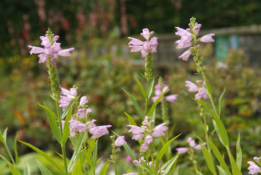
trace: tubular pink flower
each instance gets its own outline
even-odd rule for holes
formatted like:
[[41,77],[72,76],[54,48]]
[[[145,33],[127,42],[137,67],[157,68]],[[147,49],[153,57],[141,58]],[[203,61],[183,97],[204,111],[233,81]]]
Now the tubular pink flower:
[[132,139],[138,141],[138,140],[142,140],[143,136],[144,135],[139,133],[137,134],[133,134],[133,135]]
[[149,29],[145,28],[144,30],[143,28],[143,32],[139,35],[143,36],[146,40],[149,40],[150,36],[154,34],[153,30],[152,32],[149,32]]
[[92,109],[90,108],[89,107],[86,111],[87,115],[89,113],[92,113]]
[[256,157],[254,157],[253,160],[257,162],[259,162],[260,158]]
[[140,134],[144,132],[144,129],[140,127],[133,125],[126,125],[131,128],[129,130],[128,132],[132,132],[134,134]]
[[75,49],[73,48],[68,48],[70,49],[66,49],[58,51],[58,55],[61,56],[66,57],[67,56],[71,56],[70,51],[73,51]]
[[155,137],[165,136],[164,130],[165,131],[169,128],[165,126],[167,124],[163,123],[159,125],[154,128],[153,131],[152,136]]
[[191,55],[190,48],[187,50],[182,54],[177,58],[184,60],[185,61],[187,61],[190,55]]
[[75,132],[84,132],[88,129],[87,128],[86,124],[80,122],[72,119],[73,120],[68,121],[70,122],[70,136],[73,137],[75,136]]
[[204,89],[205,88],[199,88],[198,91],[199,92],[195,95],[195,99],[199,100],[200,99],[208,99],[208,96]]
[[176,94],[174,95],[172,95],[166,96],[166,100],[172,103],[174,103],[177,99],[178,95]]
[[249,167],[248,168],[249,172],[247,173],[252,174],[256,174],[260,172],[261,171],[260,167],[255,164],[254,162],[250,161],[248,161]]
[[60,102],[59,107],[61,107],[64,111],[68,105],[69,105],[70,101],[76,97],[77,93],[76,89],[75,88],[71,88],[70,91],[66,89],[62,88],[61,89],[61,94],[59,102],[59,104]]
[[104,126],[99,126],[90,128],[89,131],[93,136],[91,136],[95,139],[100,137],[109,133],[108,129],[107,128],[113,127],[110,125],[102,125]]
[[149,135],[148,134],[145,138],[145,142],[144,143],[148,144],[148,145],[152,143],[153,143],[153,137]]
[[147,152],[149,148],[149,146],[145,143],[143,143],[140,148],[140,152]]
[[124,144],[128,144],[127,143],[124,138],[124,136],[120,136],[116,139],[115,144],[117,146],[123,146]]
[[[155,102],[160,96],[163,92],[167,93],[169,91],[169,87],[165,85],[164,86],[162,90],[161,89],[160,84],[157,84],[155,87],[155,95],[156,96],[152,97],[152,101]],[[163,96],[160,101],[160,103],[163,99],[164,98],[168,101],[172,103],[174,103],[177,99],[178,94],[177,96],[177,94],[173,94],[165,97]]]
[[78,105],[82,106],[86,104],[87,102],[88,104],[87,98],[86,100],[87,97],[86,96],[82,96],[80,100],[80,104]]
[[30,54],[32,55],[33,54],[37,54],[44,53],[45,50],[43,48],[39,47],[37,47],[29,45],[28,47],[31,48]]
[[185,81],[186,84],[184,85],[189,88],[188,91],[191,92],[197,92],[198,90],[198,89],[197,85],[196,85],[190,81]]
[[134,160],[133,163],[138,166],[140,166],[141,165],[139,161],[138,160]]
[[85,110],[83,109],[79,109],[77,113],[77,117],[80,119],[84,118],[85,116]]
[[205,35],[200,38],[200,41],[203,42],[214,42],[214,39],[212,37],[216,34],[211,33],[206,35]]
[[200,24],[196,24],[194,28],[194,29],[197,36],[199,32],[202,25]]
[[177,154],[182,154],[187,152],[188,150],[188,148],[184,147],[179,147],[181,148],[176,148]]
[[140,40],[132,37],[129,37],[127,38],[132,40],[128,43],[129,45],[138,46],[143,45],[143,41]]

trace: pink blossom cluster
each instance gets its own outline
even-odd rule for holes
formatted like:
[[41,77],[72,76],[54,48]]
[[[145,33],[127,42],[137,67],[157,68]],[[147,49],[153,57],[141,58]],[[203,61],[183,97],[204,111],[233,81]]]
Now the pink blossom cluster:
[[250,161],[248,161],[249,167],[248,168],[249,172],[247,173],[252,174],[257,174],[261,172],[261,167],[256,164],[259,164],[260,166],[260,158],[256,157],[255,157],[252,159],[256,162]]
[[[176,148],[178,154],[182,154],[187,152],[189,149],[193,149],[200,150],[202,149],[201,145],[199,145],[198,143],[198,146],[195,142],[195,140],[193,140],[190,136],[187,141],[188,142],[190,147],[182,147]],[[205,143],[201,144],[203,145],[207,144]]]
[[62,57],[71,56],[70,51],[73,51],[74,49],[75,48],[64,49],[64,51],[61,47],[61,43],[59,43],[55,42],[59,39],[59,35],[58,37],[57,35],[52,38],[52,43],[47,36],[41,36],[40,39],[42,40],[41,45],[45,47],[43,48],[29,45],[28,47],[31,49],[30,54],[40,54],[38,55],[39,59],[39,63],[43,63],[47,61],[49,57],[53,65],[55,66],[55,63],[53,59],[59,58],[57,57],[60,56],[64,56]]
[[146,40],[147,41],[142,41],[138,39],[132,37],[128,37],[131,41],[127,44],[129,44],[129,48],[131,48],[131,52],[141,52],[141,54],[143,58],[147,56],[150,53],[156,53],[157,51],[157,47],[158,43],[157,39],[159,38],[155,37],[150,38],[154,33],[155,32],[150,32],[149,29],[145,28],[141,34]]
[[190,81],[186,81],[185,84],[185,86],[189,88],[188,91],[191,92],[198,92],[195,95],[195,99],[199,100],[202,99],[208,99],[208,96],[204,89],[205,85],[206,86],[204,81],[202,82],[201,80],[197,80],[196,82],[198,85],[195,84]]
[[120,147],[121,146],[125,145],[123,144],[127,144],[127,143],[124,138],[124,136],[119,136],[115,141],[115,145]]
[[[167,85],[163,85],[163,86],[162,88],[160,84],[157,84],[155,87],[155,96],[153,97],[152,98],[153,101],[155,102],[162,94],[163,93],[165,92],[166,94],[169,90],[169,87]],[[169,95],[165,97],[165,96],[162,97],[160,101],[162,101],[164,98],[168,101],[172,103],[174,103],[177,99],[178,95],[176,94],[171,94],[173,95]]]
[[148,116],[146,116],[144,122],[143,120],[142,125],[141,127],[133,125],[126,125],[131,128],[128,131],[133,133],[133,135],[132,139],[137,140],[143,141],[143,143],[140,148],[140,152],[146,152],[149,150],[149,146],[152,142],[153,144],[153,137],[156,137],[165,136],[165,134],[164,132],[168,129],[165,125],[167,124],[163,123],[157,126],[152,130],[153,132],[151,133],[148,128],[149,124],[151,126],[152,123],[155,123],[153,122],[149,122],[148,120]]
[[[190,48],[192,46],[193,38],[192,36],[193,34],[189,28],[187,29],[186,30],[179,27],[176,27],[177,31],[175,34],[181,37],[180,40],[176,41],[177,45],[177,49],[182,49],[190,47],[188,48],[183,54],[179,56],[179,59],[185,60],[186,62],[191,54],[191,52]],[[208,42],[214,42],[214,39],[212,37],[216,34],[211,33],[206,35],[205,35],[200,38],[199,37],[199,41],[207,43]],[[201,26],[201,24],[196,24],[194,28],[195,34],[197,36],[200,30]]]
[[61,93],[59,103],[59,108],[60,106],[63,110],[63,112],[66,108],[75,97],[76,99],[77,93],[77,92],[76,88],[70,88],[70,90],[64,89],[66,88],[61,88]]

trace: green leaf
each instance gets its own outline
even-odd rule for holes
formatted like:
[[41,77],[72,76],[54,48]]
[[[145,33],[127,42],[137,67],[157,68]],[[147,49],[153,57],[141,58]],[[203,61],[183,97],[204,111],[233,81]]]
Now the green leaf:
[[212,90],[211,86],[208,81],[207,79],[206,82],[205,80],[207,90],[209,94],[212,94]]
[[231,173],[229,169],[230,168],[228,168],[223,156],[221,154],[217,147],[213,142],[209,140],[209,145],[213,152],[213,153],[219,162],[222,168],[225,170],[226,174],[227,175],[231,175]]
[[124,113],[128,118],[129,124],[132,125],[137,126],[136,122],[133,120],[133,119],[128,113],[124,112]]
[[95,167],[96,167],[97,163],[97,159],[98,145],[98,138],[95,143],[95,148],[94,146],[93,153],[92,160]]
[[9,167],[12,174],[13,175],[21,175],[19,171],[15,168],[17,167],[14,167],[8,160],[7,163]]
[[76,162],[77,162],[79,154],[80,154],[82,145],[85,142],[86,138],[86,133],[81,133],[78,139],[77,140],[74,150],[74,151],[68,166],[68,173],[71,173]]
[[214,115],[212,111],[208,106],[208,105],[203,102],[204,101],[194,99],[193,100],[197,102],[201,105],[213,116]]
[[47,168],[41,163],[37,160],[38,161],[36,161],[40,170],[42,175],[54,175],[50,172],[52,171],[47,170],[49,169]]
[[219,116],[221,114],[222,100],[224,95],[226,91],[226,88],[225,88],[219,98],[219,102],[218,100],[219,104],[218,108],[219,106],[218,110],[219,108]]
[[72,171],[72,175],[83,175],[82,169],[81,166],[81,159],[78,159]]
[[163,92],[157,99],[153,104],[148,114],[148,116],[151,116],[153,113],[157,105],[160,101],[163,96],[164,96],[167,91],[167,90]]
[[236,162],[239,169],[240,170],[241,170],[242,162],[242,152],[240,144],[240,134],[238,134],[238,136],[236,148]]
[[6,141],[7,129],[7,127],[4,132],[3,131],[3,135],[0,131],[0,140],[4,145]]
[[61,119],[64,119],[67,115],[71,109],[71,108],[73,104],[77,99],[78,98],[75,98],[72,100],[71,101],[64,111],[61,117]]
[[232,169],[232,174],[235,175],[242,175],[242,174],[234,159],[234,158],[231,153],[229,147],[226,147],[229,157]]
[[30,144],[22,141],[18,141],[25,145],[29,147],[41,155],[53,165],[56,169],[60,171],[60,172],[65,174],[64,170],[57,164],[56,163],[50,156],[41,150]]
[[125,150],[130,157],[133,163],[134,159],[135,161],[136,159],[135,155],[134,155],[132,150],[131,149],[128,145],[129,144],[124,144],[123,146]]
[[153,92],[154,84],[155,80],[154,82],[154,78],[149,84],[148,91],[148,98],[150,98]]
[[167,162],[161,167],[161,170],[164,170],[166,172],[163,174],[168,175],[169,173],[169,172],[174,166],[177,162],[178,158],[179,155],[177,155],[171,159]]
[[222,175],[227,175],[226,171],[222,168],[219,166],[217,166],[219,171],[219,174]]
[[143,119],[144,119],[144,115],[139,106],[137,103],[137,102],[133,96],[124,89],[123,90],[131,100],[135,108],[141,117]]
[[70,125],[69,121],[71,120],[72,108],[70,111],[70,114],[66,117],[64,125],[64,130],[62,138],[62,144],[65,144],[67,141],[69,136],[70,130],[69,125]]
[[168,151],[168,148],[174,140],[176,140],[180,135],[181,134],[178,135],[170,140],[166,143],[165,144],[157,155],[156,159],[154,159],[158,162],[162,159],[163,155]]
[[57,122],[58,118],[53,111],[52,111],[47,107],[43,105],[40,104],[38,105],[45,109],[49,120],[51,130],[56,140],[60,143],[61,143],[61,137],[59,128]]
[[218,118],[215,114],[214,117],[213,124],[214,126],[216,131],[220,141],[221,141],[221,142],[225,147],[229,145],[229,138],[226,130],[222,122],[219,117]]
[[17,134],[14,141],[14,147],[15,161],[17,165],[18,162],[18,158],[17,145]]
[[30,168],[28,164],[27,165],[24,171],[24,175],[31,175]]
[[106,175],[106,172],[110,164],[110,161],[107,160],[105,164],[103,166],[99,174],[100,175]]
[[137,77],[135,77],[136,82],[137,82],[144,97],[145,98],[147,98],[147,94],[143,86],[140,81],[139,81]]
[[212,159],[211,154],[206,148],[204,145],[200,144],[201,145],[203,154],[206,162],[209,169],[212,173],[212,174],[216,175],[216,172],[214,164]]

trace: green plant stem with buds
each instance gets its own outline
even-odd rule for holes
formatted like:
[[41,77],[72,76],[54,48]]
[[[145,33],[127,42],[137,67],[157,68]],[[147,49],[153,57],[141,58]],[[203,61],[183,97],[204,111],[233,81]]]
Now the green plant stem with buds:
[[[56,106],[57,115],[59,123],[60,133],[61,139],[63,135],[62,125],[62,122],[59,105],[60,93],[60,86],[58,73],[57,68],[53,66],[50,59],[52,59],[49,57],[47,61],[47,65],[49,77],[50,78],[51,90],[51,95],[55,102]],[[66,174],[66,175],[68,174],[67,165],[66,159],[67,159],[66,155],[66,151],[65,144],[64,145],[61,141],[61,147],[63,158],[64,166]],[[53,43],[53,39],[52,41],[53,35],[53,34],[51,30],[49,28],[46,34],[46,37],[48,37],[51,44],[52,45]]]
[[145,58],[145,72],[144,74],[147,81],[146,92],[147,90],[147,96],[145,100],[145,115],[149,114],[148,113],[148,106],[149,96],[148,92],[149,94],[149,89],[150,81],[153,77],[153,57],[151,53],[149,53]]
[[115,175],[118,175],[117,164],[116,165],[117,161],[117,151],[115,145],[115,136],[111,136],[112,144],[112,153],[111,157],[114,167]]

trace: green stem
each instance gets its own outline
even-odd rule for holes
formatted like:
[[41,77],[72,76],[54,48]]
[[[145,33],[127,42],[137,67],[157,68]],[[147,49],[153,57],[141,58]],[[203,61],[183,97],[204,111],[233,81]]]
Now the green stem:
[[11,160],[14,166],[16,164],[10,151],[6,143],[4,143],[6,149]]
[[150,81],[149,78],[146,78],[147,80],[146,92],[147,96],[145,99],[145,115],[149,114],[148,113],[148,104],[149,98],[148,100],[149,89],[149,85]]

